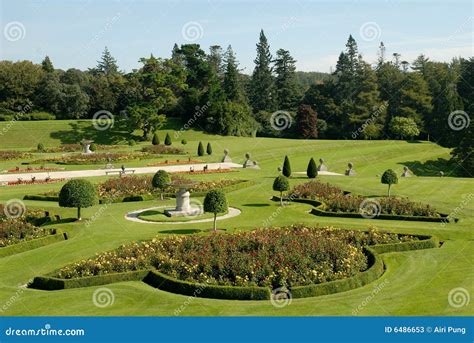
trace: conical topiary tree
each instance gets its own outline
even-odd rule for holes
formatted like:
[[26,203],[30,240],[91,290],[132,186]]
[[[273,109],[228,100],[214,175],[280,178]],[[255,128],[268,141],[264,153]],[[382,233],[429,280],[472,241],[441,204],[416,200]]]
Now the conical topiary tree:
[[167,133],[165,139],[164,143],[166,144],[164,145],[170,146],[168,145],[172,145],[171,135],[170,137],[169,133]]
[[81,208],[85,208],[90,207],[98,203],[98,200],[96,190],[93,184],[87,180],[81,179],[74,179],[67,182],[61,189],[59,195],[59,207],[73,207],[77,208],[77,220],[81,220]]
[[206,151],[208,155],[212,155],[212,147],[209,141],[206,148]]
[[154,145],[158,145],[160,144],[160,140],[159,137],[157,133],[156,132],[153,136],[152,140],[152,144]]
[[283,206],[283,192],[289,190],[289,182],[287,177],[282,175],[280,175],[274,180],[273,185],[273,190],[276,191],[280,192],[280,206]]
[[227,200],[225,194],[222,190],[212,190],[207,193],[204,200],[203,207],[205,212],[213,213],[214,217],[213,230],[217,232],[216,225],[217,213],[225,213],[228,209],[228,205]]
[[152,186],[161,190],[160,197],[162,201],[163,199],[163,193],[165,189],[170,182],[171,180],[169,174],[164,170],[158,170],[153,177],[152,182]]
[[202,142],[199,142],[197,154],[199,155],[197,156],[203,156],[204,154],[204,148]]
[[285,156],[283,167],[282,174],[287,177],[290,177],[292,172],[290,162],[288,156]]
[[390,194],[391,186],[398,183],[398,177],[396,173],[391,169],[387,169],[383,174],[381,178],[381,183],[383,184],[387,184],[388,186],[388,195],[390,198]]
[[318,173],[317,167],[315,162],[313,158],[311,158],[308,164],[307,169],[307,176],[312,179],[317,177]]

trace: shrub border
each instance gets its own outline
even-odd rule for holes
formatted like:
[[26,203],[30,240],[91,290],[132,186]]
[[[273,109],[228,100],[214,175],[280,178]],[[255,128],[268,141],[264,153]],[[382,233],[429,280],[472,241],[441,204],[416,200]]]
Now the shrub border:
[[[157,195],[145,194],[141,195],[132,195],[121,197],[114,198],[111,202],[109,199],[100,199],[99,204],[111,203],[134,202],[153,200],[153,199],[157,198]],[[254,180],[244,180],[236,184],[221,188],[219,188],[227,192],[231,192],[248,187],[256,183]],[[28,194],[23,197],[23,200],[49,201],[53,201],[55,202],[59,201],[59,196],[35,195],[28,195]],[[191,194],[195,197],[202,197],[206,195],[206,192],[194,192]],[[174,198],[176,193],[164,193],[163,195],[166,197]]]
[[46,236],[10,245],[0,248],[0,258],[20,253],[38,248],[61,241],[65,240],[64,234],[68,235],[67,232],[57,229],[55,234],[50,234]]
[[[153,269],[147,270],[133,271],[70,279],[62,279],[49,276],[37,276],[28,287],[44,290],[55,290],[82,287],[88,287],[126,281],[141,281],[151,286],[172,293],[207,298],[235,300],[267,300],[271,298],[271,289],[264,287],[246,287],[210,285],[179,280]],[[380,254],[385,253],[434,248],[439,246],[439,239],[434,236],[428,236],[414,235],[422,240],[390,244],[382,244],[366,247],[363,252],[367,255],[370,268],[352,277],[323,283],[304,286],[297,286],[290,288],[291,296],[295,298],[301,298],[332,294],[347,291],[365,286],[381,277],[386,269]]]
[[[366,219],[362,215],[358,213],[346,212],[330,212],[324,210],[324,203],[320,201],[311,199],[295,198],[290,200],[293,202],[309,204],[313,206],[310,213],[317,216],[334,217],[352,218],[359,219]],[[386,214],[380,214],[371,219],[394,220],[418,221],[435,222],[452,222],[457,223],[459,220],[459,218],[450,218],[449,215],[437,212],[441,217],[417,216],[398,215]],[[274,196],[272,198],[273,201],[280,201],[280,197]]]

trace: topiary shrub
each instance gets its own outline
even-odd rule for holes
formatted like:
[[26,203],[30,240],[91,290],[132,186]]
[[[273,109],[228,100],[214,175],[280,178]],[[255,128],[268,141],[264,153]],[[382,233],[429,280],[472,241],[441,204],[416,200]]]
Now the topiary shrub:
[[162,201],[163,199],[163,193],[165,189],[171,181],[171,179],[169,175],[166,171],[162,170],[158,170],[153,177],[152,182],[153,187],[160,189],[161,192],[160,197]]
[[398,182],[398,177],[396,173],[391,169],[387,169],[383,174],[381,178],[381,183],[383,184],[387,184],[388,186],[388,195],[390,198],[390,195],[391,185],[399,183]]
[[89,148],[90,150],[90,151],[94,152],[97,151],[97,145],[94,143],[92,143]]
[[67,182],[61,189],[59,195],[59,206],[64,207],[73,207],[77,208],[77,219],[81,221],[81,208],[86,208],[94,205],[98,203],[97,195],[96,190],[93,184],[86,180],[82,179],[74,179]]
[[186,139],[182,139],[181,142],[182,145],[186,145],[187,144],[187,140]]
[[311,158],[308,164],[307,169],[307,174],[308,178],[312,179],[317,177],[318,173],[318,170],[315,162],[313,158]]
[[168,145],[172,145],[171,135],[170,137],[169,133],[167,133],[165,139],[164,143],[166,144],[164,145],[170,146]]
[[157,133],[156,132],[153,136],[152,140],[152,144],[154,145],[158,145],[160,144],[160,140],[159,137]]
[[206,151],[208,155],[212,155],[212,147],[210,143],[208,142],[206,149]]
[[128,142],[128,145],[131,146],[135,146],[136,145],[136,141],[134,139],[130,139]]
[[205,212],[213,213],[214,215],[213,230],[216,231],[216,219],[218,213],[224,213],[228,211],[228,206],[226,197],[224,192],[220,190],[212,190],[206,194],[204,201],[203,207]]
[[285,156],[283,167],[283,171],[282,172],[284,176],[289,177],[291,176],[292,170],[291,172],[291,167],[290,162],[288,156]]
[[280,192],[280,205],[283,206],[283,192],[289,190],[289,182],[287,177],[282,175],[281,175],[276,178],[275,179],[273,183],[273,190],[276,191]]
[[43,152],[45,151],[45,147],[43,143],[38,143],[37,148],[37,149],[39,152]]
[[199,155],[197,156],[203,156],[204,154],[204,148],[202,142],[199,142],[197,154]]

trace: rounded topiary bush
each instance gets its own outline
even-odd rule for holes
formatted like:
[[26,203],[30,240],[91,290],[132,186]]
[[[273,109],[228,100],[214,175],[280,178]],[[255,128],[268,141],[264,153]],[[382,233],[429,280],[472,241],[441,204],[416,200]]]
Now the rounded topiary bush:
[[318,170],[315,162],[313,158],[311,158],[308,164],[307,170],[307,174],[308,178],[316,178],[318,174]]
[[202,142],[199,142],[198,147],[198,148],[197,152],[198,156],[203,156],[204,154],[204,148]]
[[162,170],[158,170],[153,177],[152,182],[153,187],[160,189],[161,192],[160,197],[162,201],[163,199],[163,192],[164,190],[168,185],[171,181],[171,179],[169,175],[166,171]]
[[38,151],[43,152],[45,151],[45,147],[43,143],[38,143],[37,148]]
[[204,212],[214,213],[214,217],[213,230],[216,231],[216,219],[218,213],[225,213],[228,209],[228,205],[226,197],[224,192],[220,190],[212,190],[206,194],[204,201]]
[[131,146],[135,146],[136,145],[136,141],[134,139],[130,139],[128,142],[128,145]]
[[398,177],[396,173],[391,169],[387,169],[383,174],[381,178],[381,183],[383,184],[387,184],[388,186],[388,196],[390,196],[390,195],[391,186],[398,183]]
[[276,178],[275,179],[273,183],[273,190],[276,191],[280,192],[280,205],[283,206],[283,192],[289,190],[289,182],[287,177],[283,175],[281,175]]
[[181,142],[182,145],[186,145],[187,144],[187,140],[186,139],[182,139]]
[[93,152],[97,151],[97,145],[94,143],[92,143],[89,148],[89,150]]
[[95,188],[93,184],[86,180],[82,179],[74,179],[67,182],[61,189],[59,195],[59,206],[64,207],[68,207],[77,208],[77,219],[81,221],[81,208],[85,208],[90,207],[98,203],[97,193]]

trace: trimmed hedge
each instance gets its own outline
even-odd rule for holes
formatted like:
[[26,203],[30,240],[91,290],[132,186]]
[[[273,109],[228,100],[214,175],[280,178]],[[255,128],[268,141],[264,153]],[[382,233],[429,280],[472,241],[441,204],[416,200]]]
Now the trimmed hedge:
[[134,271],[119,273],[114,273],[80,278],[68,279],[62,279],[45,276],[41,276],[35,277],[33,281],[29,286],[31,288],[46,290],[55,290],[95,286],[118,282],[131,281],[141,281],[148,273],[147,269],[140,271]]
[[[44,290],[55,290],[71,288],[96,286],[111,283],[127,281],[141,281],[161,290],[184,295],[207,298],[238,300],[267,300],[271,298],[271,289],[264,287],[244,287],[211,285],[188,282],[176,279],[154,270],[143,270],[71,279],[62,279],[45,276],[35,277],[29,287]],[[290,291],[293,298],[304,298],[332,294],[347,291],[364,286],[380,278],[386,269],[379,254],[384,253],[434,248],[439,247],[439,239],[434,236],[417,236],[421,240],[399,243],[374,245],[364,249],[370,268],[352,277],[319,284],[291,287]]]
[[265,287],[249,287],[223,286],[203,284],[193,283],[179,280],[153,270],[146,277],[143,281],[148,284],[158,289],[174,293],[185,295],[207,298],[241,300],[269,300],[271,296],[270,289]]
[[[323,211],[324,203],[317,200],[300,198],[296,198],[294,199],[285,199],[293,202],[309,204],[315,207],[310,211],[310,213],[317,216],[336,217],[352,218],[363,219],[362,215],[358,213],[346,212],[333,212]],[[457,218],[448,219],[448,215],[440,213],[440,217],[416,216],[397,215],[385,214],[380,214],[372,219],[397,220],[416,221],[439,222],[454,222],[456,223],[460,220]],[[272,198],[273,201],[280,201],[280,197],[274,196]]]
[[365,253],[368,259],[368,264],[371,266],[366,270],[352,277],[328,282],[324,283],[304,286],[298,286],[290,288],[290,293],[293,298],[301,298],[325,295],[347,291],[364,286],[372,282],[381,277],[384,272],[385,268],[382,260],[378,254],[374,252],[369,248],[365,248]]
[[0,248],[0,257],[4,257],[19,253],[38,248],[64,240],[66,240],[64,236],[65,232],[58,230],[53,234],[43,237],[30,240],[15,244]]
[[25,195],[23,198],[23,200],[28,200],[47,201],[53,201],[58,202],[59,200],[59,196],[55,196],[37,195]]

